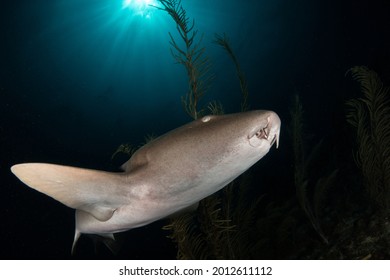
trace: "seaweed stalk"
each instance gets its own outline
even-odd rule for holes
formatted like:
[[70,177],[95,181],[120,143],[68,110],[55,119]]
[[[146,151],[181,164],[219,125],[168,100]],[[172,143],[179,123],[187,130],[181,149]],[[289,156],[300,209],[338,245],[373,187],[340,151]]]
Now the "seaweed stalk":
[[249,96],[247,82],[244,74],[241,68],[238,60],[232,48],[231,48],[229,39],[225,33],[221,34],[223,35],[215,34],[215,43],[219,45],[224,48],[232,60],[234,64],[236,69],[236,73],[240,83],[240,87],[243,99],[241,103],[241,111],[245,111],[249,110],[248,99],[248,94]]
[[319,148],[321,144],[321,141],[313,148],[308,156],[305,156],[303,134],[304,136],[303,127],[303,108],[298,95],[296,94],[293,108],[290,113],[291,115],[291,122],[293,143],[294,163],[294,181],[296,189],[296,193],[300,206],[304,211],[315,230],[324,242],[324,243],[328,244],[328,240],[322,230],[319,217],[321,203],[324,197],[325,192],[333,182],[337,174],[337,170],[334,171],[329,175],[319,179],[314,186],[314,193],[312,202],[309,198],[308,193],[309,179],[307,173],[308,168]]
[[179,46],[171,33],[169,33],[170,38],[171,50],[173,56],[177,62],[185,67],[187,73],[189,85],[189,89],[186,95],[182,99],[182,104],[185,110],[193,119],[197,119],[203,111],[198,109],[199,101],[208,89],[213,79],[213,76],[209,74],[211,66],[209,59],[205,54],[205,48],[201,46],[203,34],[196,44],[195,40],[199,30],[194,30],[195,22],[194,20],[190,21],[189,17],[187,16],[186,11],[182,6],[180,0],[158,0],[163,7],[155,7],[168,13],[175,22],[177,26],[177,30],[181,38],[185,45],[184,49]]

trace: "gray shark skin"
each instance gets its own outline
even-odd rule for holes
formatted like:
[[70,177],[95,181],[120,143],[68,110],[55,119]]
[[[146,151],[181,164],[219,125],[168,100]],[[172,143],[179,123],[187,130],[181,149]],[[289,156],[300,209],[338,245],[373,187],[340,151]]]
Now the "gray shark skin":
[[206,116],[175,129],[155,139],[137,150],[127,162],[122,166],[123,172],[108,172],[44,163],[25,163],[12,166],[11,171],[26,185],[55,199],[67,206],[76,209],[76,225],[73,249],[81,233],[94,234],[113,238],[113,233],[120,232],[143,226],[195,205],[202,199],[218,191],[248,169],[265,155],[275,142],[278,148],[281,121],[277,114],[271,111],[258,110],[234,114]]

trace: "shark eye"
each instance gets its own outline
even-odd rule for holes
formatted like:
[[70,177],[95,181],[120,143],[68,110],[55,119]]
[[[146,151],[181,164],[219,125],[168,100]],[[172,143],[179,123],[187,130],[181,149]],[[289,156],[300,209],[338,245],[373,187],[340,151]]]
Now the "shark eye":
[[208,122],[211,118],[211,116],[205,116],[200,120],[205,123],[206,122]]

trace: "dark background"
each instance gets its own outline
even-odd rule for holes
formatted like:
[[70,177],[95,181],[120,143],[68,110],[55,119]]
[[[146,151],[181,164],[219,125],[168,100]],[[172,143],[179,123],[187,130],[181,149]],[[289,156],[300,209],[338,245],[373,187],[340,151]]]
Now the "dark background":
[[[23,185],[8,171],[11,165],[23,162],[48,162],[116,171],[122,160],[111,161],[111,156],[120,144],[129,142],[136,146],[140,145],[148,134],[159,135],[191,120],[182,109],[180,99],[188,89],[185,70],[171,57],[168,31],[179,40],[175,26],[169,16],[162,11],[150,10],[141,15],[130,9],[122,9],[122,0],[21,0],[0,2],[0,154],[0,238],[3,242],[0,251],[0,259],[68,259],[73,238],[74,221],[73,210]],[[222,48],[213,43],[214,33],[226,33],[246,75],[249,86],[249,101],[251,109],[268,109],[276,111],[282,119],[282,131],[279,151],[274,150],[253,169],[260,172],[266,171],[264,182],[271,181],[289,166],[285,159],[290,144],[284,141],[289,121],[289,110],[294,94],[300,94],[304,107],[307,125],[315,137],[332,139],[339,151],[352,152],[345,136],[345,101],[354,96],[353,84],[346,72],[352,66],[365,65],[379,73],[385,83],[390,81],[390,11],[387,1],[237,0],[182,0],[188,16],[195,19],[195,26],[204,37],[202,42],[211,60],[216,79],[203,101],[220,100],[227,113],[240,110],[241,95],[233,64]],[[86,237],[81,239],[76,258],[100,258],[161,259],[176,257],[175,246],[166,236],[169,232],[161,230],[163,221],[120,235],[122,250],[118,256],[111,256],[103,246],[98,246],[98,254],[94,253],[93,243]],[[275,192],[264,183],[264,192]],[[277,193],[289,192],[280,188]]]

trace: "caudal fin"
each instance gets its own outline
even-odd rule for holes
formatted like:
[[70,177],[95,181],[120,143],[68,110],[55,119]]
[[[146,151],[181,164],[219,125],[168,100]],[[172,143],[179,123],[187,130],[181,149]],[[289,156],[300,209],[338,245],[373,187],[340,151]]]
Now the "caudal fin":
[[30,187],[51,197],[71,208],[82,210],[91,214],[97,219],[101,221],[106,221],[110,219],[116,209],[120,206],[120,202],[123,198],[120,191],[121,177],[119,174],[59,165],[40,163],[26,163],[24,164],[18,164],[11,167],[11,171],[23,182]]

